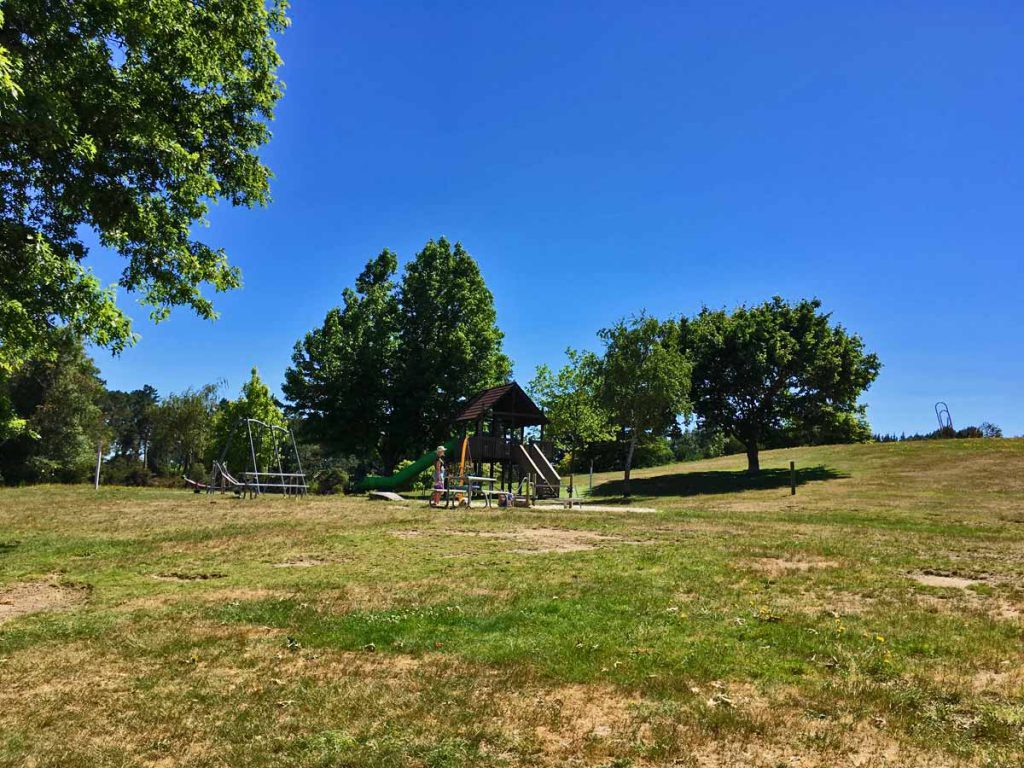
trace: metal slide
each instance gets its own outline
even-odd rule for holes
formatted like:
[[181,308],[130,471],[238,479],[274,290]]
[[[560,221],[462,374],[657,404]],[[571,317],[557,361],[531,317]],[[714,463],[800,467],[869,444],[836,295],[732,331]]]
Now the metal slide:
[[[545,473],[538,464],[530,448],[521,444],[514,444],[513,449],[513,460],[527,473],[533,476],[538,498],[545,497],[557,497],[559,490],[559,483],[552,484]],[[548,474],[557,477],[552,468]],[[545,457],[544,462],[548,463]]]
[[560,476],[538,445],[532,442],[529,446],[529,451],[534,463],[540,471],[540,475],[547,484],[554,488],[559,488],[561,480]]
[[[374,476],[367,476],[356,484],[356,489],[360,491],[381,490],[393,491],[409,483],[420,473],[432,465],[436,455],[436,451],[430,451],[414,462],[398,472],[386,477]],[[459,443],[457,439],[445,444],[446,452],[453,452]]]

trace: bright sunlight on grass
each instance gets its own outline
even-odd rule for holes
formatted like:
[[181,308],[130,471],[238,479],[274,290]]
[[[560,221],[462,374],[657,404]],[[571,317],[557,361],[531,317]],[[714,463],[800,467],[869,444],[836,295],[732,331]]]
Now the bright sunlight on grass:
[[[428,510],[424,504],[330,498],[236,500],[177,491],[43,487],[0,490],[0,764],[8,766],[689,765],[1020,765],[1024,755],[1024,504],[1024,440],[971,440],[792,449],[764,453],[762,477],[747,479],[742,456],[635,472],[634,503],[657,512],[562,510]],[[595,477],[594,496],[619,504],[616,475]],[[800,469],[798,494],[789,494],[788,461]]]

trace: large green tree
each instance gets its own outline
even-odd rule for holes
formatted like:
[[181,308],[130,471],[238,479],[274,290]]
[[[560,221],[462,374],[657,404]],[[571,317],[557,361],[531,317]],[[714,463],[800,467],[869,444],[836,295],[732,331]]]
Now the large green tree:
[[601,402],[600,360],[592,352],[580,352],[569,347],[566,351],[567,362],[555,373],[545,364],[538,366],[534,379],[529,384],[529,392],[543,409],[548,419],[547,436],[569,453],[570,494],[574,487],[574,464],[579,451],[592,443],[611,439],[614,435],[609,416]]
[[368,263],[352,289],[345,289],[343,306],[329,311],[323,324],[297,343],[283,389],[292,415],[305,419],[303,435],[335,455],[354,455],[361,464],[381,463],[386,470],[450,436],[450,421],[460,402],[480,389],[507,381],[512,365],[502,351],[502,335],[497,326],[493,300],[476,263],[463,247],[443,239],[429,242],[406,266],[400,286],[395,286],[396,256],[387,249]]
[[103,405],[107,424],[111,432],[111,450],[115,456],[141,463],[148,463],[147,455],[159,400],[156,389],[148,384],[141,388],[130,392],[115,390],[106,392]]
[[101,408],[105,395],[104,385],[93,362],[86,353],[80,339],[67,328],[54,333],[51,343],[54,354],[44,359],[31,361],[20,368],[7,383],[8,395],[15,414],[27,424],[27,430],[0,441],[0,474],[7,483],[33,482],[78,482],[87,479],[95,463],[99,444],[108,445],[109,438]]
[[[214,418],[211,440],[208,445],[207,458],[211,460],[224,456],[225,463],[232,471],[241,472],[252,467],[254,450],[259,471],[276,471],[277,459],[275,444],[276,439],[278,450],[291,447],[280,442],[281,435],[275,436],[269,427],[285,427],[287,423],[279,407],[254,366],[249,380],[242,386],[240,394],[236,400],[221,402]],[[244,419],[255,419],[267,426],[255,425],[251,426],[253,442],[251,446],[249,438],[250,431],[244,423]],[[282,460],[287,460],[289,453],[282,454]]]
[[346,288],[343,293],[343,306],[329,310],[322,326],[310,332],[296,345],[282,390],[289,403],[288,413],[301,419],[303,438],[321,445],[331,454],[360,456],[372,461],[378,459],[382,433],[388,428],[391,409],[391,378],[397,352],[398,304],[393,278],[397,269],[397,257],[391,251],[385,250],[368,263],[356,281],[355,289]]
[[493,295],[486,285],[477,263],[459,242],[453,245],[443,237],[436,241],[430,240],[406,267],[399,293],[400,317],[391,424],[384,447],[386,463],[391,464],[398,458],[410,456],[447,439],[450,435],[452,417],[461,401],[482,389],[508,381],[511,374],[512,363],[502,350],[503,334],[497,326]]
[[[65,324],[80,336],[117,351],[134,341],[128,319],[85,265],[87,250],[82,233],[91,230],[101,244],[127,259],[119,281],[122,288],[138,292],[159,320],[174,306],[188,305],[203,317],[214,317],[214,309],[202,286],[224,291],[239,285],[240,276],[222,251],[195,237],[196,225],[205,219],[210,201],[224,199],[235,205],[261,205],[267,201],[269,172],[256,153],[270,136],[267,124],[282,89],[275,72],[280,62],[272,35],[287,27],[285,0],[162,0],[156,3],[143,0],[5,0],[0,11],[0,294],[0,376],[7,376],[29,357],[44,354],[52,327]],[[0,404],[0,431],[16,427],[9,409]]]
[[179,472],[189,475],[195,472],[195,466],[211,448],[213,432],[213,425],[218,403],[218,385],[209,384],[197,389],[190,389],[166,396],[156,409],[151,442],[147,453],[151,467],[163,473]]
[[645,314],[627,321],[622,320],[598,333],[606,346],[600,365],[601,384],[600,399],[614,423],[619,426],[626,441],[623,490],[626,497],[631,496],[630,477],[634,454],[639,441],[665,432],[689,406],[688,396],[691,367],[682,353],[679,343],[679,325],[674,321],[662,322]]
[[791,304],[778,297],[754,307],[741,306],[733,311],[703,309],[696,317],[682,322],[682,345],[693,365],[692,394],[695,411],[703,428],[720,431],[739,440],[746,448],[749,472],[759,472],[759,449],[783,436],[829,436],[833,439],[855,439],[869,435],[864,407],[857,402],[860,395],[876,378],[881,367],[877,355],[866,352],[862,338],[831,322],[831,314],[822,312],[820,300],[804,300]]

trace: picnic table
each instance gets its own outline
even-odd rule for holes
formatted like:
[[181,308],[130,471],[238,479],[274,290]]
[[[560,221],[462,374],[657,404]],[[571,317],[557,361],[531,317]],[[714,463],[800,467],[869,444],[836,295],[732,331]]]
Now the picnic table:
[[[439,491],[445,499],[445,508],[453,507],[458,494],[464,494],[469,505],[471,505],[474,494],[484,497],[486,507],[492,507],[491,498],[495,493],[494,484],[498,482],[497,478],[477,476],[467,476],[465,485],[455,485],[449,486]],[[490,486],[486,490],[483,486],[485,483]]]

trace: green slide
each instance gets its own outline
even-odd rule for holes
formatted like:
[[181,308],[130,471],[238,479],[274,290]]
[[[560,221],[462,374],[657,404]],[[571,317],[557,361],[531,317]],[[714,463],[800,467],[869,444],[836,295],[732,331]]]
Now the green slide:
[[[370,475],[364,478],[356,485],[357,490],[362,491],[379,490],[394,491],[410,482],[420,473],[432,465],[435,459],[436,451],[432,451],[425,454],[419,459],[391,476],[383,477]],[[451,455],[456,449],[460,441],[456,439],[445,444],[446,452]]]

